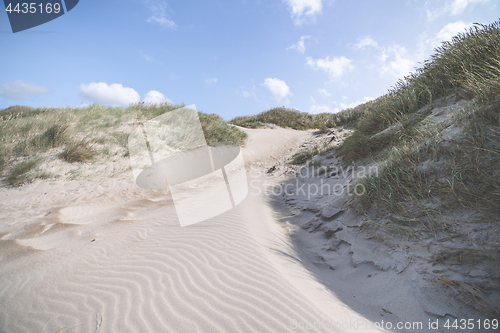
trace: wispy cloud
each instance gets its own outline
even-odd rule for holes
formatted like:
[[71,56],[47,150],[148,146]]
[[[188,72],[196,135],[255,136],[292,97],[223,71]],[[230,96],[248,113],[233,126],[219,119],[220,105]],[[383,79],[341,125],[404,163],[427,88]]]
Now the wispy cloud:
[[374,100],[374,98],[365,96],[363,99],[355,101],[355,102],[348,103],[342,102],[339,103],[340,108],[343,110],[356,107],[357,106],[363,104],[372,100]]
[[321,88],[319,89],[318,90],[318,91],[322,96],[327,97],[331,96],[332,94],[328,92],[325,88]]
[[299,41],[293,45],[287,48],[287,50],[291,50],[289,49],[295,50],[300,53],[303,54],[305,53],[305,43],[304,43],[306,39],[310,38],[310,36],[303,36],[301,37],[300,37]]
[[248,97],[256,97],[255,93],[254,92],[242,91],[241,93],[243,97],[247,98]]
[[214,78],[209,78],[205,79],[205,82],[210,84],[211,83],[217,83],[218,81],[217,77],[212,77]]
[[276,78],[266,78],[262,84],[261,85],[263,86],[271,92],[276,100],[279,101],[285,99],[288,104],[288,100],[287,96],[292,96],[290,89],[287,84],[283,81]]
[[326,105],[321,105],[313,104],[310,108],[309,113],[313,114],[326,113],[336,113],[340,111],[338,108],[331,108],[330,106]]
[[295,24],[300,26],[309,19],[310,20],[314,21],[316,15],[322,12],[322,0],[284,0],[288,5],[290,9],[292,14],[292,18]]
[[97,83],[93,82],[92,83],[80,85],[80,94],[82,97],[95,103],[99,103],[116,107],[125,107],[132,103],[136,103],[140,101],[140,95],[132,88],[125,87],[121,84],[113,84],[109,85],[104,82]]
[[27,100],[32,99],[40,95],[49,93],[49,89],[43,86],[31,83],[24,81],[19,80],[15,81],[4,83],[0,88],[0,96],[2,96],[10,99],[21,100]]
[[473,6],[477,4],[489,2],[491,0],[447,0],[444,6],[433,8],[431,9],[427,9],[427,16],[428,20],[434,20],[443,15],[459,15],[463,13],[469,5]]
[[255,92],[254,91],[240,90],[239,90],[235,92],[237,93],[237,94],[245,98],[251,98],[258,102],[260,102],[259,101]]
[[318,104],[314,98],[312,96],[311,98],[313,105],[312,104],[309,110],[309,113],[313,114],[326,113],[335,113],[341,111],[337,108],[331,108],[330,106],[323,104],[322,105]]
[[378,43],[369,36],[364,36],[366,37],[360,38],[358,39],[358,43],[357,43],[353,46],[357,49],[363,49],[367,47],[377,47],[378,45]]
[[156,23],[162,26],[167,28],[176,29],[177,27],[176,23],[168,18],[167,14],[168,6],[167,2],[162,0],[142,0],[143,4],[150,10],[151,16],[147,20],[147,22],[151,22]]
[[143,59],[149,62],[154,62],[154,59],[149,56],[148,55],[141,51],[139,51],[139,53]]
[[473,5],[477,3],[485,3],[491,1],[489,0],[455,0],[451,3],[450,8],[452,16],[453,15],[457,15],[462,14],[469,5]]
[[341,78],[342,75],[346,72],[354,69],[354,66],[351,65],[352,60],[346,58],[342,56],[343,57],[334,57],[330,59],[330,57],[326,57],[325,59],[314,59],[310,57],[306,57],[306,64],[315,70],[321,69],[327,73],[331,81],[335,81]]

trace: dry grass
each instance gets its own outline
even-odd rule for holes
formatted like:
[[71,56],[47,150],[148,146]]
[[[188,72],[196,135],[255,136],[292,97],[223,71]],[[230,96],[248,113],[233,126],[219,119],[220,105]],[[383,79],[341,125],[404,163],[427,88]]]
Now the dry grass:
[[237,117],[231,120],[230,123],[236,125],[249,128],[256,128],[261,127],[265,124],[274,124],[281,127],[287,127],[299,130],[304,130],[312,128],[317,128],[322,125],[314,123],[313,116],[307,113],[292,109],[281,107],[277,107],[253,116],[243,116]]
[[[440,216],[447,209],[470,209],[490,221],[496,221],[500,213],[500,102],[497,97],[500,93],[500,21],[488,26],[477,25],[465,33],[460,34],[436,49],[436,54],[415,73],[402,80],[385,96],[355,108],[358,115],[354,134],[346,139],[337,151],[346,165],[356,161],[372,159],[379,165],[379,175],[359,180],[367,190],[365,195],[357,198],[358,207],[365,211],[374,205],[380,213],[396,213],[408,219],[419,219],[435,236],[438,231],[450,232],[445,219]],[[441,131],[450,124],[424,121],[435,105],[436,99],[451,95],[472,100],[465,111],[455,110],[453,124],[462,129],[463,135],[454,142],[445,144],[440,136]],[[430,208],[428,202],[439,198],[440,205]]]
[[11,186],[17,186],[22,184],[29,179],[29,172],[39,165],[41,161],[38,159],[34,159],[30,160],[26,160],[19,163],[14,166],[6,179],[7,184]]
[[481,288],[466,282],[450,280],[445,276],[439,276],[432,278],[433,286],[442,286],[452,292],[456,298],[462,302],[460,308],[466,306],[470,306],[481,312],[496,315],[500,315],[500,310],[489,298],[486,292]]
[[[96,104],[81,108],[35,108],[24,106],[14,106],[0,111],[0,174],[6,177],[8,186],[18,185],[24,182],[28,182],[36,177],[46,177],[46,173],[37,173],[25,171],[28,166],[35,167],[34,162],[25,162],[44,160],[49,163],[55,156],[68,163],[91,162],[97,159],[111,159],[115,154],[128,155],[128,132],[137,124],[178,108],[184,105],[162,104],[158,105],[139,103],[125,108],[113,108]],[[223,119],[216,115],[210,115],[199,112],[200,121],[206,138],[209,143],[223,142],[243,146],[247,135],[235,127],[227,124]],[[56,154],[50,153],[55,149]]]
[[[497,122],[499,111],[495,106],[481,106],[473,103],[468,111],[456,117],[455,122],[463,126],[463,137],[451,144],[445,145],[439,135],[442,128],[442,124],[416,126],[414,136],[400,139],[400,141],[375,157],[380,165],[378,177],[372,176],[359,180],[368,192],[357,199],[363,211],[369,209],[373,204],[387,212],[399,214],[408,218],[419,218],[429,231],[436,235],[440,230],[449,232],[446,220],[439,215],[445,210],[465,208],[478,213],[487,221],[495,221],[500,213],[500,135],[500,127],[489,125]],[[427,204],[432,199],[439,199],[440,205],[436,208],[429,208]],[[410,207],[419,207],[416,211]]]
[[92,160],[96,154],[95,150],[91,146],[91,145],[87,139],[84,139],[78,142],[73,142],[65,147],[64,151],[58,156],[62,159],[69,163],[82,162],[86,162]]
[[[367,189],[365,194],[355,198],[353,205],[370,220],[364,227],[378,239],[389,246],[403,242],[420,246],[429,242],[438,242],[436,246],[448,242],[463,250],[478,246],[488,255],[498,253],[496,242],[498,238],[500,209],[500,21],[487,26],[477,25],[436,49],[435,55],[413,74],[400,81],[383,97],[355,108],[358,117],[354,124],[354,134],[346,139],[337,151],[345,164],[372,162],[379,166],[379,173],[356,181]],[[473,257],[477,260],[459,264],[465,267],[460,269],[453,263],[441,263],[451,271],[463,274],[463,281],[451,280],[444,276],[437,277],[434,282],[452,291],[455,298],[461,301],[461,306],[470,306],[484,313],[499,313],[499,309],[488,298],[487,292],[476,286],[499,290],[493,281],[467,275],[468,270],[477,267],[481,261],[480,257]],[[445,105],[461,106],[448,109],[451,116],[447,121],[433,121],[429,116],[433,109]],[[498,273],[493,266],[488,266],[488,278],[498,279]],[[470,230],[477,230],[474,236],[469,235]]]
[[412,116],[420,109],[437,99],[454,93],[461,97],[474,98],[483,103],[493,100],[500,92],[500,21],[487,26],[477,24],[466,33],[461,33],[454,37],[451,42],[445,42],[436,49],[436,53],[415,72],[401,80],[384,96],[376,100],[338,114],[339,118],[344,112],[346,119],[356,114],[354,127],[357,131],[343,143],[339,151],[344,157],[347,163],[368,156],[398,142],[391,137],[381,138],[372,136],[395,124],[400,124],[408,128],[414,120]]
[[314,145],[295,154],[292,158],[292,164],[301,164],[306,162],[310,160],[317,155],[321,156],[325,155],[333,149],[333,145],[327,141],[319,142]]
[[247,137],[246,133],[233,126],[228,125],[221,117],[215,114],[211,114],[199,113],[200,120],[205,136],[207,143],[211,145],[223,143],[227,143],[240,146],[244,145]]
[[249,128],[258,128],[263,127],[267,124],[273,124],[281,127],[299,130],[316,129],[323,129],[323,131],[336,126],[352,126],[355,122],[362,114],[358,109],[349,109],[342,112],[334,114],[330,113],[311,114],[293,109],[289,109],[284,107],[278,107],[263,112],[259,114],[250,116],[240,116],[231,120],[230,123],[239,126]]

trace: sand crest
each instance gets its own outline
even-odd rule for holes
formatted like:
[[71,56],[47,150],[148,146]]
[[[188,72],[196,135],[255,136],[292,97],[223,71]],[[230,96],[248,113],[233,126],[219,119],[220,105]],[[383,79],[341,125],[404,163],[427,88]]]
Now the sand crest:
[[[128,176],[118,179],[108,179],[97,181],[41,181],[16,189],[0,189],[0,332],[258,332],[331,331],[372,332],[369,322],[341,302],[304,267],[285,230],[276,221],[277,215],[269,206],[265,196],[251,194],[236,208],[201,223],[181,228],[170,196],[166,192],[139,189]],[[298,140],[309,133],[290,130],[249,130],[249,143],[243,151],[250,181],[259,177],[267,164],[290,153]],[[364,324],[353,330],[349,323],[353,321]]]

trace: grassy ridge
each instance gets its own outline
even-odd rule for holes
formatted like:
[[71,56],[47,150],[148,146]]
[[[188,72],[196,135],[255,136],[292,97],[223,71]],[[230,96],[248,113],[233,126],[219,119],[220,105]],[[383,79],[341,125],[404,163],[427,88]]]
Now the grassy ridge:
[[263,112],[259,114],[250,116],[242,116],[236,117],[229,122],[231,124],[248,128],[258,128],[263,127],[267,124],[273,124],[281,127],[301,130],[327,128],[343,125],[352,125],[360,115],[360,113],[352,109],[346,110],[344,112],[335,114],[327,113],[315,114],[311,114],[293,109],[289,109],[284,107],[278,107]]
[[[15,186],[35,177],[47,177],[47,174],[35,170],[46,159],[58,158],[69,163],[80,162],[87,162],[99,157],[107,158],[111,152],[124,156],[128,155],[128,135],[133,127],[141,122],[155,117],[183,106],[170,104],[152,105],[139,103],[126,108],[117,108],[107,107],[96,104],[82,108],[35,108],[24,106],[13,106],[0,111],[0,175],[7,171],[6,180],[8,185]],[[199,111],[199,117],[207,142],[213,144],[220,142],[244,145],[246,138],[246,134],[234,127],[229,125],[220,117],[214,114],[206,114]],[[57,152],[54,157],[50,152]]]
[[348,112],[357,114],[355,125],[356,131],[353,136],[347,139],[339,151],[345,158],[347,162],[368,156],[397,142],[398,138],[393,135],[385,135],[374,138],[373,135],[395,124],[399,124],[404,128],[413,127],[420,119],[415,114],[419,109],[431,103],[435,100],[453,93],[460,97],[467,98],[474,98],[483,103],[491,100],[500,93],[500,22],[496,22],[490,25],[476,25],[467,32],[458,34],[449,42],[444,42],[424,65],[415,72],[401,80],[390,90],[388,94],[372,102],[364,104]]
[[281,127],[288,127],[300,130],[304,130],[312,128],[318,128],[319,124],[314,121],[314,116],[304,112],[300,112],[297,110],[281,107],[274,108],[256,115],[250,116],[243,116],[237,117],[231,120],[230,123],[238,126],[250,128],[257,128],[262,127],[266,124],[274,124]]
[[[393,221],[411,230],[412,223],[422,224],[435,234],[440,231],[451,230],[442,214],[451,209],[466,208],[478,213],[477,218],[494,221],[500,213],[500,21],[489,25],[476,25],[468,31],[455,36],[452,41],[443,43],[432,57],[415,73],[400,81],[387,95],[348,111],[359,115],[354,125],[355,131],[337,150],[345,163],[371,158],[380,165],[379,175],[361,180],[368,192],[357,200],[361,208],[367,209],[375,205],[379,211],[396,213],[412,222]],[[454,112],[451,123],[459,135],[454,140],[445,142],[442,137],[443,130],[450,124],[424,121],[435,106],[436,101],[450,95],[455,96],[455,100],[467,100],[466,106]],[[439,197],[441,202],[437,207],[428,204]]]
[[[401,244],[418,249],[432,244],[432,265],[441,265],[430,280],[447,288],[463,306],[470,306],[488,315],[500,315],[500,310],[491,295],[498,295],[498,248],[500,216],[500,20],[490,25],[477,25],[442,44],[428,62],[414,73],[400,81],[385,96],[348,111],[350,115],[356,115],[353,134],[336,150],[346,164],[363,164],[369,161],[379,166],[379,174],[356,180],[366,188],[364,195],[355,197],[353,204],[366,219],[362,227],[376,239],[391,246]],[[483,277],[469,273],[477,270],[487,272]]]

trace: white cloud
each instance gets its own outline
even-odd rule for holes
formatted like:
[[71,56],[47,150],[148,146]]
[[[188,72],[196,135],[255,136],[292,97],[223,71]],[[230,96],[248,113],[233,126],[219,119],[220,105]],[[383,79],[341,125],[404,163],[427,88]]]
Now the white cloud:
[[301,25],[305,22],[306,18],[314,20],[316,14],[321,13],[322,9],[322,0],[284,0],[290,8],[295,25]]
[[[336,113],[343,110],[356,107],[357,106],[375,99],[371,98],[373,97],[364,97],[360,100],[350,103],[341,102],[339,103],[335,102],[336,105],[340,106],[340,108],[338,107],[333,108],[327,105],[319,105],[313,97],[311,97],[313,104],[310,109],[309,113],[315,114],[327,112],[330,113]],[[343,100],[347,100],[347,97],[343,96]]]
[[217,77],[215,77],[211,78],[205,79],[205,82],[208,83],[217,83],[218,81]]
[[466,32],[464,31],[473,25],[473,22],[467,23],[460,21],[450,23],[443,27],[436,35],[433,39],[427,41],[427,43],[431,45],[434,48],[440,45],[444,41],[451,41],[452,37],[456,35],[460,32]]
[[324,113],[335,113],[341,111],[337,108],[335,108],[333,109],[327,105],[319,105],[313,97],[311,95],[311,99],[313,104],[310,109],[309,112],[309,113],[313,114]]
[[377,42],[370,37],[371,36],[368,36],[358,39],[358,43],[354,44],[355,48],[359,49],[363,49],[369,46],[377,47],[378,46]]
[[143,100],[144,103],[153,104],[159,104],[166,103],[173,104],[172,100],[169,99],[161,93],[157,91],[153,90],[150,90],[146,95]]
[[274,96],[276,100],[280,101],[285,98],[289,95],[291,96],[292,94],[289,88],[285,82],[276,78],[266,78],[262,84],[261,85],[268,89]]
[[341,111],[337,108],[333,109],[329,106],[324,104],[322,105],[318,104],[318,103],[311,95],[311,100],[313,104],[311,106],[308,112],[312,114],[327,113],[335,113],[339,111]]
[[427,10],[427,16],[429,20],[433,20],[441,16],[446,14],[453,15],[459,15],[463,13],[469,5],[473,6],[476,4],[489,2],[491,0],[454,0],[450,1],[448,0],[444,6],[437,8]]
[[340,102],[339,104],[342,110],[343,110],[356,107],[357,106],[363,104],[372,100],[374,100],[374,98],[365,96],[363,99],[350,103],[347,104],[347,103]]
[[49,89],[43,86],[31,83],[24,81],[18,80],[16,81],[8,82],[2,85],[0,89],[0,96],[2,96],[11,99],[19,100],[23,100],[32,99],[40,95],[49,93]]
[[468,5],[470,4],[483,3],[490,1],[488,0],[455,0],[451,3],[450,7],[452,16],[453,15],[458,15],[463,13]]
[[407,50],[403,47],[395,43],[392,47],[384,48],[380,58],[382,65],[380,70],[382,74],[391,76],[398,79],[402,79],[410,73],[414,69],[415,63],[411,58]]
[[104,82],[96,83],[94,82],[87,85],[83,84],[80,85],[80,92],[81,96],[93,102],[115,107],[120,106],[127,106],[132,103],[136,103],[140,101],[140,96],[133,88],[124,87],[120,84],[113,84],[109,85]]
[[309,113],[313,114],[326,113],[336,113],[340,111],[338,108],[336,108],[332,109],[332,108],[326,105],[312,105],[309,111]]
[[321,88],[319,89],[318,90],[318,91],[322,96],[327,97],[331,96],[332,94],[328,92],[325,88]]
[[154,59],[150,57],[146,54],[141,51],[139,51],[139,53],[146,61],[150,62],[154,62]]
[[297,43],[296,43],[288,48],[287,49],[287,50],[291,49],[295,50],[300,53],[303,54],[305,53],[305,42],[304,44],[305,39],[307,39],[311,37],[309,36],[302,36]]
[[175,22],[167,18],[167,13],[168,5],[166,1],[160,0],[142,0],[145,6],[150,10],[152,14],[147,20],[147,22],[153,22],[165,27],[169,28],[176,29],[177,26]]
[[335,57],[331,59],[328,56],[324,59],[314,59],[310,57],[305,58],[307,60],[306,64],[310,66],[315,70],[321,69],[325,71],[328,75],[332,81],[338,80],[344,73],[350,70],[353,70],[354,68],[351,64],[352,60],[346,58],[342,56],[343,57]]

